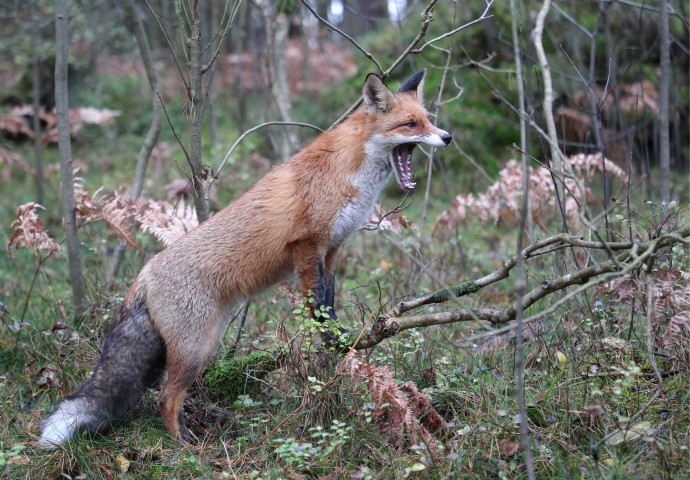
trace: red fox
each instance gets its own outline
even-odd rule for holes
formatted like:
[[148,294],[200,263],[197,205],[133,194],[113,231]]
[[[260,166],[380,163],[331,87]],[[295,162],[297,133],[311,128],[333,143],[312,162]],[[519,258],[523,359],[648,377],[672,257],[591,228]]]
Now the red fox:
[[224,327],[225,313],[229,307],[277,282],[294,269],[303,292],[313,292],[312,312],[323,307],[333,309],[334,287],[334,262],[339,246],[369,218],[382,188],[393,173],[402,190],[413,189],[410,156],[418,143],[444,148],[453,140],[450,134],[434,126],[421,102],[425,70],[418,71],[393,94],[378,75],[368,74],[363,89],[363,105],[337,126],[325,132],[285,163],[276,167],[230,205],[153,257],[143,268],[126,295],[119,317],[104,343],[102,353],[89,380],[73,394],[63,399],[43,422],[39,444],[49,447],[68,441],[77,431],[106,432],[114,422],[123,418],[167,369],[167,381],[160,393],[160,406],[164,423],[171,436],[183,442],[192,440],[183,420],[183,405],[188,389],[214,356]]

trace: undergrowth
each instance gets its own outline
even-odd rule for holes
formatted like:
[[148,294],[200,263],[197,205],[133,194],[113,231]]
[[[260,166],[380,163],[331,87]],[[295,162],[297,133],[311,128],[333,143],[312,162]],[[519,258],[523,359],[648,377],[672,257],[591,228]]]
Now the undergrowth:
[[[44,289],[56,275],[49,260],[41,271],[25,324],[15,332],[16,308],[3,315],[3,359],[0,462],[4,478],[267,478],[526,478],[520,445],[514,374],[514,336],[511,331],[497,336],[481,324],[452,325],[407,331],[381,344],[361,359],[370,369],[389,368],[391,389],[410,381],[428,397],[444,423],[426,439],[396,428],[403,422],[389,422],[394,411],[390,401],[378,403],[366,377],[346,375],[341,356],[322,349],[310,326],[294,320],[302,311],[287,301],[283,292],[272,291],[253,302],[241,344],[223,348],[236,358],[251,358],[278,344],[284,348],[279,368],[257,375],[249,371],[245,389],[235,396],[213,394],[210,386],[198,383],[184,409],[197,443],[180,447],[168,437],[157,412],[156,391],[150,391],[130,418],[106,436],[80,437],[54,452],[35,447],[40,419],[58,398],[76,389],[93,367],[103,335],[118,309],[118,295],[93,294],[92,317],[77,326],[54,301],[65,292]],[[526,392],[531,441],[538,478],[674,478],[689,475],[690,383],[685,373],[688,355],[682,350],[648,349],[646,313],[639,300],[602,288],[576,298],[569,306],[526,328]],[[348,262],[340,264],[340,277],[350,279],[340,297],[348,327],[355,333],[374,315],[394,304],[386,292],[406,291],[413,282],[419,291],[432,291],[432,283],[422,275],[407,279],[395,275],[392,265],[415,270],[407,257],[389,246],[380,234],[370,232],[346,247],[345,257],[363,259],[369,263]],[[463,243],[483,243],[507,232],[469,226],[462,231]],[[658,262],[658,267],[688,271],[687,248],[679,247]],[[474,261],[468,254],[466,280],[496,266],[496,260]],[[499,291],[480,291],[470,303],[505,302]],[[493,244],[498,253],[511,248],[504,238]],[[552,267],[546,262],[537,265],[546,276]],[[32,260],[19,251],[11,261]],[[227,336],[235,338],[235,324]],[[378,250],[378,260],[369,256]]]

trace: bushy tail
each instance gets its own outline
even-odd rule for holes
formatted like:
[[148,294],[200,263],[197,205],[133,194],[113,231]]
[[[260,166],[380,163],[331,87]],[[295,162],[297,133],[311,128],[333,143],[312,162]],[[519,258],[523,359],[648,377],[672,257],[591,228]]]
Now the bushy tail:
[[86,430],[93,433],[105,433],[110,427],[112,423],[122,419],[138,402],[147,388],[157,382],[165,366],[165,346],[163,340],[153,326],[142,299],[124,307],[116,324],[105,340],[102,353],[90,379],[73,394],[61,401],[50,415],[43,420],[41,437],[38,443],[45,447],[53,447],[68,441],[77,431]]

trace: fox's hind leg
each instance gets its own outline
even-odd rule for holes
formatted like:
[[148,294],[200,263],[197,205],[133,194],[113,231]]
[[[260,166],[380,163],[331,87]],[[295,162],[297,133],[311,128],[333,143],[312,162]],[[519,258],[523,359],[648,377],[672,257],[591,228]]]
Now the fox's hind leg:
[[179,323],[186,326],[183,336],[180,331],[172,340],[166,343],[166,364],[168,372],[167,382],[160,395],[160,408],[164,423],[171,436],[183,442],[189,442],[194,439],[184,423],[183,408],[188,390],[214,357],[219,341],[219,336],[222,331],[222,311],[208,313],[203,322],[191,320]]
[[160,402],[160,407],[165,427],[173,438],[177,439],[184,442],[192,442],[192,436],[185,424],[183,414],[183,407],[187,392],[194,382],[200,371],[197,367],[193,365],[187,366],[177,366],[169,368],[168,373],[168,381],[161,393]]

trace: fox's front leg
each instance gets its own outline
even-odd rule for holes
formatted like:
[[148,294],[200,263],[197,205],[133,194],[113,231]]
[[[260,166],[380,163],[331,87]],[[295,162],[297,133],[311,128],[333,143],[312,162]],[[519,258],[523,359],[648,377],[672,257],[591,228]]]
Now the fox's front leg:
[[335,314],[333,310],[334,292],[334,279],[331,265],[327,265],[327,258],[332,261],[332,257],[322,250],[318,248],[315,242],[307,241],[299,241],[292,246],[292,257],[302,292],[305,298],[313,297],[313,301],[308,304],[314,318],[320,319],[321,315],[316,312],[328,310],[329,317],[333,318]]
[[336,346],[341,344],[341,338],[343,334],[348,334],[347,330],[336,325],[337,317],[334,307],[335,285],[335,264],[336,248],[325,252],[317,248],[312,242],[301,242],[294,246],[292,253],[295,266],[301,289],[306,298],[310,291],[314,300],[308,304],[313,317],[321,323],[329,323],[337,329],[339,333],[331,332],[330,329],[323,332],[324,342],[330,346]]

